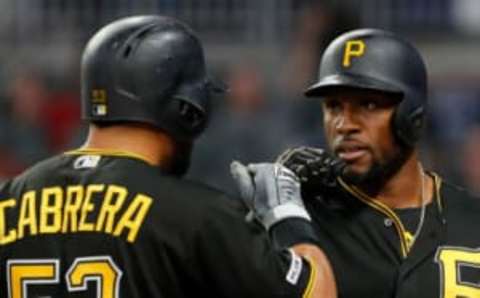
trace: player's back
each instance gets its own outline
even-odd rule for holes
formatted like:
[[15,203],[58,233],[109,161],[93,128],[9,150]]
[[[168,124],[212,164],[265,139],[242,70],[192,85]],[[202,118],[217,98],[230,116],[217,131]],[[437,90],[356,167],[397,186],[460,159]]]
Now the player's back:
[[0,297],[20,297],[187,297],[200,295],[204,290],[201,279],[196,272],[202,264],[195,262],[194,238],[199,237],[197,231],[205,220],[205,209],[217,208],[221,195],[212,190],[160,174],[160,170],[135,157],[124,156],[120,153],[72,152],[42,162],[4,185],[1,191],[0,208]]

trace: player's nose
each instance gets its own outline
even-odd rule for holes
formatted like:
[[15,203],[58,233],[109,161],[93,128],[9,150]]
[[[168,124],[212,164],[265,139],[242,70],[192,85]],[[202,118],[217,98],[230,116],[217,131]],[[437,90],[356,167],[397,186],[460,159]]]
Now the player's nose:
[[334,130],[339,134],[348,134],[360,131],[360,129],[354,109],[348,105],[344,105],[340,112],[336,114],[333,120]]

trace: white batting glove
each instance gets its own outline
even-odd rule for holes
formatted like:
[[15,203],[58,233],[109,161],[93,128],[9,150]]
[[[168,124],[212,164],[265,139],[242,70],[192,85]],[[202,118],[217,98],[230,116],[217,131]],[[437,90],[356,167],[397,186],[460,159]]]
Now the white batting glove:
[[254,215],[261,223],[268,230],[277,223],[290,218],[297,218],[312,221],[301,199],[300,184],[298,177],[288,168],[278,163],[269,163],[249,164],[248,167],[237,161],[231,162],[231,172],[238,186],[242,200],[249,206]]

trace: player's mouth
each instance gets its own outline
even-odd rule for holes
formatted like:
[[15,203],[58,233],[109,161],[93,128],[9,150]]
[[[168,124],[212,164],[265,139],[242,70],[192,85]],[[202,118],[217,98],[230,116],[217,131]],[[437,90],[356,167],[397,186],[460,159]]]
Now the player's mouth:
[[347,163],[352,163],[358,160],[367,155],[369,151],[367,146],[366,146],[362,144],[349,142],[347,143],[340,143],[334,150],[336,155]]

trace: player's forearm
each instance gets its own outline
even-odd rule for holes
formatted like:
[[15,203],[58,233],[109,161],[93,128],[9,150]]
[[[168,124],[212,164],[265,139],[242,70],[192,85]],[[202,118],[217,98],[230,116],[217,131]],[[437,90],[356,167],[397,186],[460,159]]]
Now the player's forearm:
[[313,280],[312,281],[312,289],[306,297],[319,298],[336,298],[337,296],[336,286],[332,268],[325,254],[317,247],[311,244],[298,244],[291,247],[296,253],[309,261],[312,267]]
[[326,256],[318,247],[312,244],[318,242],[316,232],[311,223],[311,218],[301,198],[300,181],[294,172],[279,163],[270,164],[268,163],[244,165],[238,162],[232,162],[231,167],[232,174],[238,185],[242,199],[247,206],[251,206],[251,210],[269,234],[276,247],[283,248],[291,248],[297,253],[309,261],[311,265],[311,279],[303,297],[333,298],[337,296],[333,272]]

